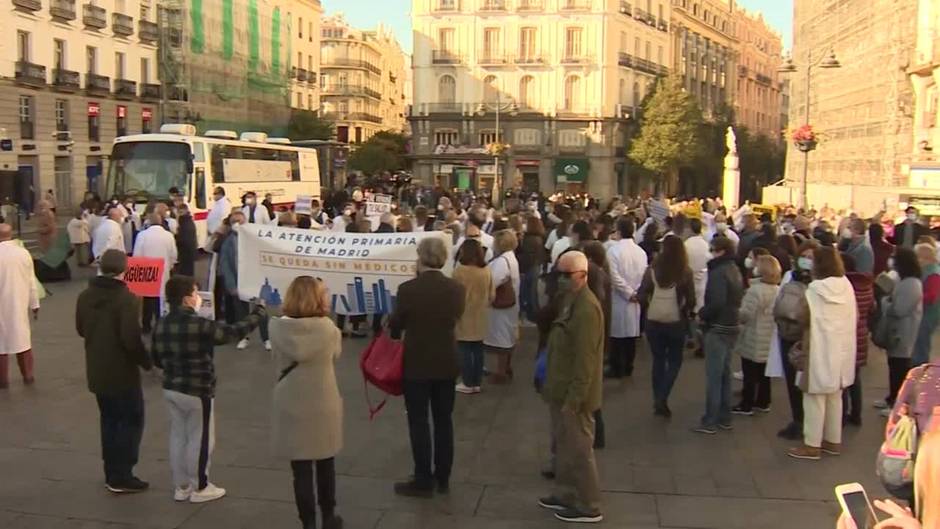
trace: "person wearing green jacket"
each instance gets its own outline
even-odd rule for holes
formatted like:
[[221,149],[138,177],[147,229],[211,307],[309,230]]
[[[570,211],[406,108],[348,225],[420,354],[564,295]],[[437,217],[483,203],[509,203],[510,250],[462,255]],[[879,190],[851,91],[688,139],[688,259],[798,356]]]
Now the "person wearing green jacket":
[[538,504],[547,509],[554,510],[557,519],[568,522],[594,523],[604,520],[600,508],[600,488],[593,448],[594,424],[593,413],[601,407],[603,371],[603,355],[605,335],[603,310],[596,297],[587,286],[588,261],[584,253],[568,252],[559,259],[558,314],[552,324],[548,338],[546,379],[542,394],[550,408],[553,442],[556,452],[555,475],[555,487],[551,495],[540,499]]

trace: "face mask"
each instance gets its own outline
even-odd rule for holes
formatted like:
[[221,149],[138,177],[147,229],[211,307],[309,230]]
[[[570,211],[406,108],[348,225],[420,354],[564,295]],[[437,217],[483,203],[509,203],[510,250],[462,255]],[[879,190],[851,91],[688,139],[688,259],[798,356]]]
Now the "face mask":
[[907,216],[907,220],[909,220],[913,222],[916,222],[918,218],[918,215],[915,213],[908,213]]
[[247,199],[246,200],[246,204],[250,206],[251,206],[255,205],[256,201],[256,199],[254,198],[249,198]]
[[572,278],[568,276],[561,276],[558,280],[558,292],[569,292],[573,289],[574,285]]
[[784,224],[783,227],[783,232],[786,234],[792,234],[794,230],[794,226],[791,224]]
[[346,209],[343,214],[346,216],[351,216],[353,212],[352,211],[351,209]]
[[887,260],[887,268],[893,270],[895,267],[895,262],[893,257],[892,257]]
[[750,269],[754,268],[754,263],[752,258],[748,256],[745,260],[744,264],[745,268]]
[[716,228],[718,232],[725,232],[728,227],[727,223],[716,223]]
[[757,267],[754,267],[752,270],[752,276],[755,277],[755,278],[761,276]]
[[844,228],[841,232],[841,237],[844,239],[848,239],[852,238],[853,234],[852,230],[848,228]]
[[813,264],[813,260],[809,258],[805,257],[799,257],[797,263],[799,268],[806,271],[811,271]]
[[202,306],[202,299],[198,293],[192,296],[194,299],[194,303],[191,307],[197,310]]
[[220,201],[222,199],[222,195],[213,195],[214,202],[215,201]]

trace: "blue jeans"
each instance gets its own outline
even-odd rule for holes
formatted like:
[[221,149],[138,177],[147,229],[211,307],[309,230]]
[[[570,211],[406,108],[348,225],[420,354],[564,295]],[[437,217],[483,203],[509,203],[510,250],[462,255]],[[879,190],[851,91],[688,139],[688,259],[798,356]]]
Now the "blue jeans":
[[731,366],[732,350],[737,339],[737,334],[720,334],[710,330],[705,333],[704,348],[706,368],[706,406],[705,413],[701,420],[702,426],[713,427],[731,424],[731,401],[732,397]]
[[458,341],[458,350],[461,354],[462,380],[464,385],[470,387],[477,387],[482,385],[484,361],[484,345],[482,341],[471,342],[465,341]]
[[539,267],[533,267],[522,274],[520,286],[519,302],[522,312],[530,322],[536,322],[539,309],[538,296],[538,289]]
[[911,364],[912,368],[922,365],[930,361],[930,356],[932,336],[937,327],[937,322],[924,318],[921,322],[918,330],[918,334],[915,342]]
[[674,384],[678,376],[683,360],[683,351],[687,330],[686,322],[664,323],[652,321],[647,321],[646,328],[646,335],[648,340],[653,361],[652,370],[652,385],[654,402],[658,404],[667,402]]
[[133,477],[133,468],[138,462],[139,450],[144,428],[144,403],[142,390],[140,386],[110,395],[96,394],[100,415],[100,426],[102,454],[106,484],[119,485]]

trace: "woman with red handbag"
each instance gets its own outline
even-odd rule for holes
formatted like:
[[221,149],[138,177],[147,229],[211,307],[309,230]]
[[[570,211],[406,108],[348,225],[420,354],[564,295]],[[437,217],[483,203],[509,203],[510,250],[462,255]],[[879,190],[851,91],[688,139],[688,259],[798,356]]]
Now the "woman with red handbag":
[[496,255],[489,265],[493,282],[496,287],[495,297],[489,310],[489,323],[487,335],[484,342],[488,352],[497,356],[496,369],[491,373],[490,382],[496,384],[504,384],[513,378],[512,355],[519,338],[519,312],[517,304],[520,281],[519,265],[514,252],[518,244],[518,240],[513,230],[507,229],[496,233],[494,237],[494,251]]

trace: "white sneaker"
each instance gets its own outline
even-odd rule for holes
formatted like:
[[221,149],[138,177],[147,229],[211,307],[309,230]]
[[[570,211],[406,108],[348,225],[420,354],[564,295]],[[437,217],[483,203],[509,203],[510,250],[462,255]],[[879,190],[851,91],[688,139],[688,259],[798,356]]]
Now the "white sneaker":
[[470,394],[474,393],[474,391],[472,387],[467,386],[461,382],[462,383],[458,383],[455,387],[455,391],[462,394]]
[[879,413],[881,417],[888,418],[890,417],[892,413],[892,409],[888,408],[883,408],[885,409],[881,409]]
[[225,496],[226,490],[209,483],[204,489],[192,492],[189,499],[190,503],[203,503],[217,500]]
[[265,340],[263,346],[264,344],[264,349],[269,352],[272,351],[272,347],[271,342],[270,340]]
[[239,350],[243,350],[247,348],[249,343],[249,339],[247,338],[243,338],[243,339],[239,341],[236,347]]
[[190,500],[193,491],[192,486],[188,486],[184,488],[179,488],[179,487],[174,490],[174,501],[179,502],[184,502]]
[[740,381],[743,380],[743,372],[741,371],[736,371],[732,373],[732,377],[736,380]]
[[475,386],[471,389],[474,394],[478,394],[482,391],[480,386]]
[[877,409],[889,409],[890,407],[888,403],[883,399],[878,400],[873,402],[873,406]]

